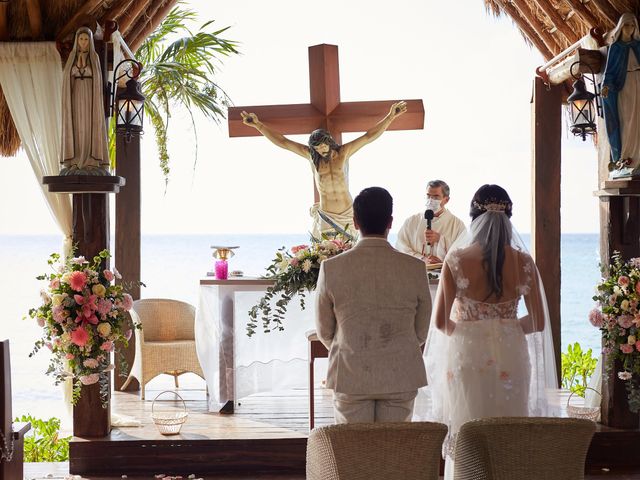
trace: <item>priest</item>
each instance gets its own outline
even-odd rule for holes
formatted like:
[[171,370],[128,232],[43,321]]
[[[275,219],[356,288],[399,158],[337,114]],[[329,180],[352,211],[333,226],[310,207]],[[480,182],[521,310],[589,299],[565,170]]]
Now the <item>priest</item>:
[[[425,211],[414,214],[404,222],[398,234],[395,249],[420,259],[428,265],[442,262],[447,252],[458,237],[466,231],[464,223],[445,208],[450,198],[450,188],[447,183],[441,180],[431,180],[427,186]],[[429,222],[424,217],[428,215],[432,217]]]

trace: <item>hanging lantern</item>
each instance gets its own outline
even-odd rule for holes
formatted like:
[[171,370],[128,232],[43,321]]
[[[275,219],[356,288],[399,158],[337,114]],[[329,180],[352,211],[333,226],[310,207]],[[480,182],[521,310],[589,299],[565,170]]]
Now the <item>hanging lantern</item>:
[[116,132],[125,134],[128,140],[133,135],[141,135],[143,130],[144,106],[145,97],[141,92],[139,83],[134,77],[126,82],[126,88],[118,93],[116,97]]
[[[142,64],[132,59],[125,59],[116,66],[113,73],[113,81],[109,86],[110,93],[112,99],[110,116],[115,115],[117,133],[125,135],[126,141],[129,141],[132,135],[141,135],[143,131],[144,107],[145,98],[141,91],[140,83],[137,80],[142,70]],[[130,79],[125,84],[125,88],[120,90],[116,93],[121,80],[126,77]],[[132,64],[122,74],[118,76],[118,71],[123,64]]]
[[586,86],[582,78],[578,78],[573,85],[573,92],[568,98],[569,109],[571,120],[570,130],[574,135],[582,137],[583,141],[586,140],[586,135],[592,135],[596,133],[596,120],[597,108],[593,101],[597,98],[595,94],[587,90]]

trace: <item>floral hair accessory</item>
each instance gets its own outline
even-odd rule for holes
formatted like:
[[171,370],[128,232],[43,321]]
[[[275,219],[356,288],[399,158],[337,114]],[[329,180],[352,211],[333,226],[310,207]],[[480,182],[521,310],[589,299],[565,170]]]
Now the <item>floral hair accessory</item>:
[[500,212],[505,212],[507,208],[512,206],[512,203],[507,201],[501,200],[490,199],[482,203],[474,201],[472,203],[474,207],[481,211]]

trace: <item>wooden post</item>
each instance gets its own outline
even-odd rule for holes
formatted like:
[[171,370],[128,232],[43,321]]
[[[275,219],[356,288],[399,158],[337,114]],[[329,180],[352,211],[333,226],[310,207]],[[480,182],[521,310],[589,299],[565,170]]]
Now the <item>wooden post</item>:
[[[73,244],[77,247],[74,255],[81,255],[90,260],[101,251],[109,248],[109,204],[108,193],[117,193],[124,182],[123,178],[115,176],[91,176],[83,175],[77,176],[47,176],[43,178],[43,183],[48,186],[50,192],[73,194]],[[89,386],[83,386],[80,399],[73,409],[73,435],[79,437],[102,437],[108,435],[111,429],[110,408],[108,402],[105,408],[100,395],[100,382]],[[107,371],[106,375],[110,390],[110,373]],[[103,268],[108,268],[108,261],[104,261]]]
[[[109,248],[109,204],[107,195],[99,193],[73,193],[73,244],[77,245],[76,256],[83,255],[90,260],[101,251]],[[110,431],[110,408],[103,408],[100,396],[100,385],[97,383],[89,386],[83,386],[80,399],[73,409],[73,432],[75,436],[97,437],[106,436]],[[109,268],[108,261],[105,261],[101,268]],[[109,379],[110,388],[110,375],[106,374]]]
[[532,111],[532,198],[532,231],[531,246],[533,256],[540,273],[544,287],[548,305],[553,338],[557,372],[560,381],[561,351],[560,287],[561,283],[560,256],[561,239],[560,224],[561,144],[561,123],[562,86],[547,87],[541,78],[535,78]]
[[[116,175],[127,178],[127,183],[116,198],[115,256],[118,269],[122,276],[122,282],[127,283],[127,290],[135,300],[140,299],[140,287],[138,283],[141,279],[141,177],[140,154],[140,137],[132,135],[128,142],[122,134],[116,134]],[[118,344],[115,355],[123,355],[130,370],[135,357],[135,335],[131,336],[127,349]],[[121,372],[120,362],[116,361],[114,388],[119,391],[126,380],[128,372]],[[140,387],[139,382],[133,378],[125,390],[130,391],[137,391]]]
[[[603,188],[597,194],[600,198],[600,228],[601,232],[600,245],[601,264],[606,266],[610,265],[612,256],[615,251],[619,251],[625,260],[640,256],[640,180],[629,180],[622,180],[602,181]],[[603,356],[601,416],[602,423],[609,426],[618,428],[637,429],[640,424],[639,414],[629,411],[627,395],[624,381],[617,378],[617,372],[623,370],[618,360],[608,373],[606,366],[609,362],[609,358],[606,352]]]

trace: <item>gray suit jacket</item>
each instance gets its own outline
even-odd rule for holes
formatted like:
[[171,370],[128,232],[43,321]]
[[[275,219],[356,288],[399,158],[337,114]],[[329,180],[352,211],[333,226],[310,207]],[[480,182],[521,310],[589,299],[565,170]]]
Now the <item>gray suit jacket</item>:
[[408,255],[398,252],[384,238],[364,237],[351,250],[325,261],[321,264],[316,292],[316,316],[315,321],[318,337],[329,350],[329,365],[326,385],[339,393],[354,394],[377,394],[413,391],[426,384],[426,375],[420,346],[426,341],[431,310],[431,300],[424,263]]

